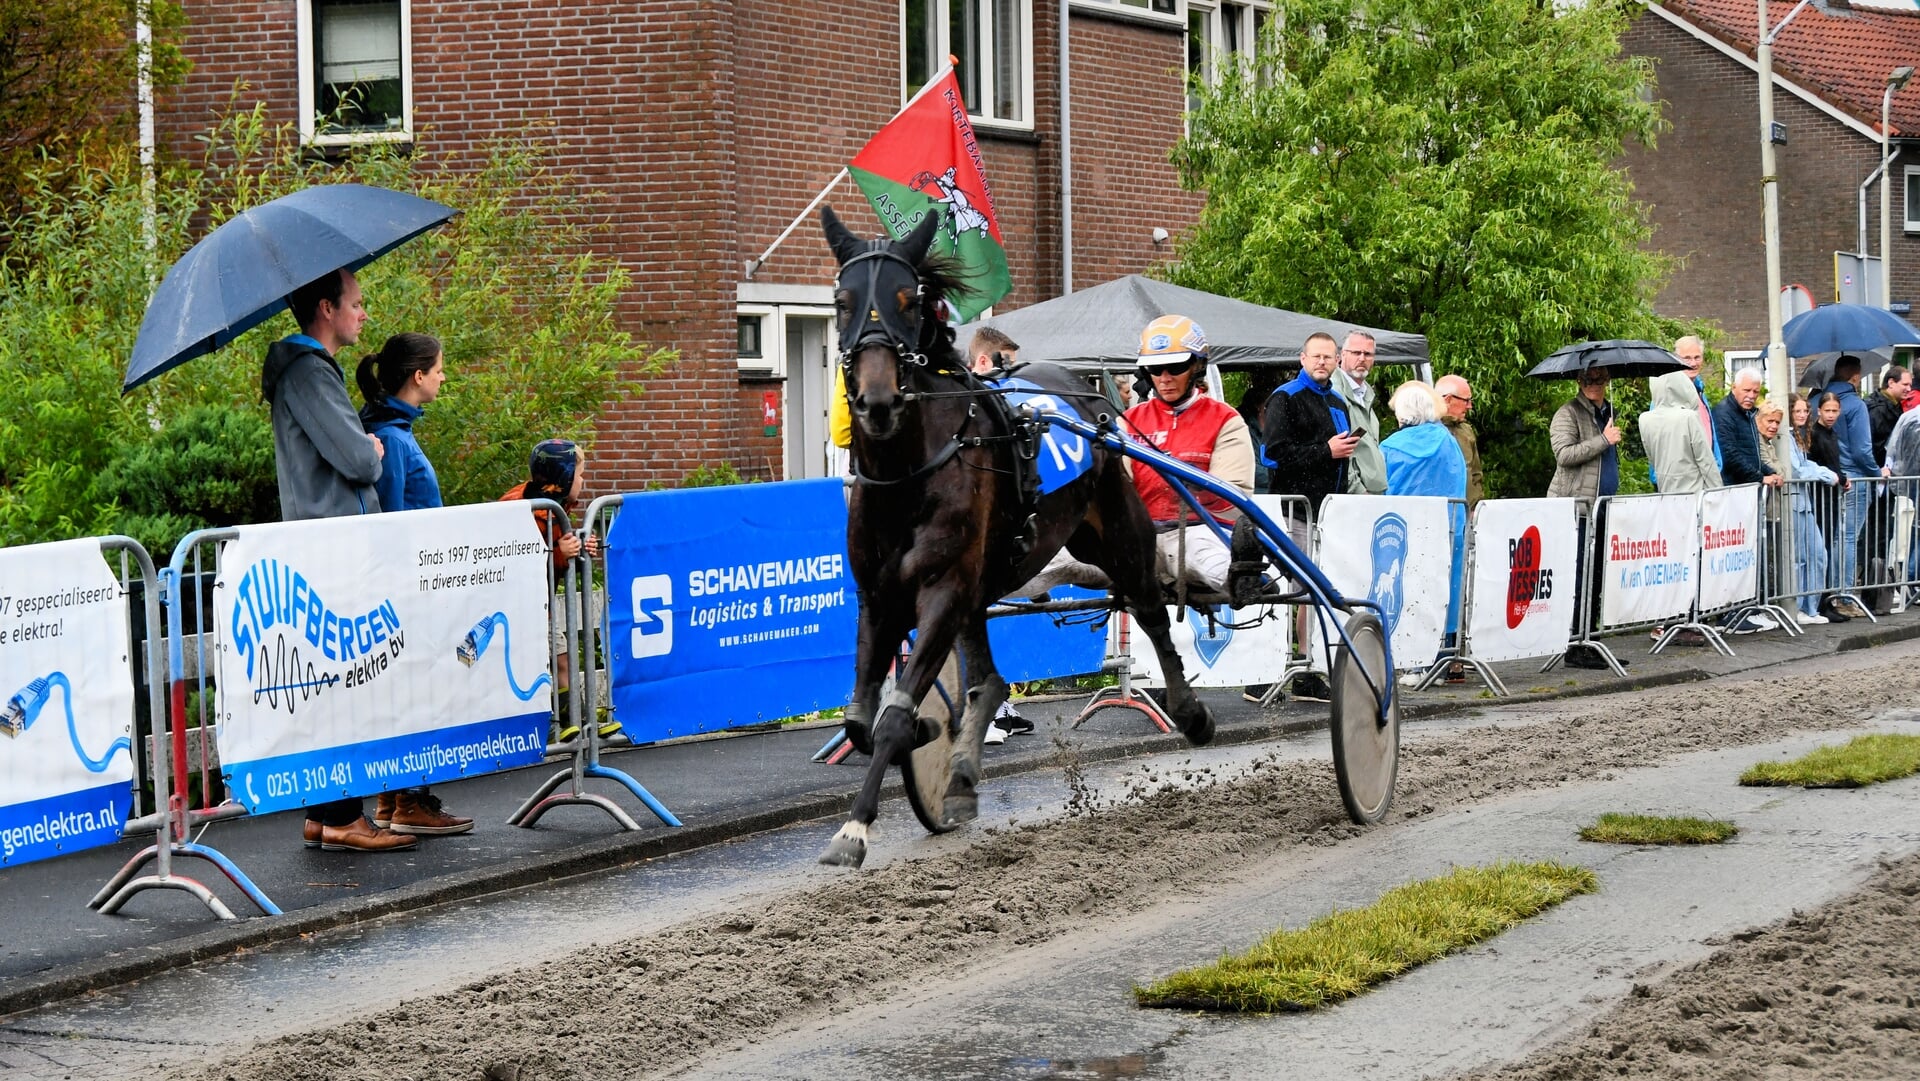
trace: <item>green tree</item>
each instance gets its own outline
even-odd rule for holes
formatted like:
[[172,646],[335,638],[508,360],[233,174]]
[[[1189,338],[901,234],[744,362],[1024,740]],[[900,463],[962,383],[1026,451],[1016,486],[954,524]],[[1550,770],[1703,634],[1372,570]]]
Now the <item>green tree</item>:
[[[349,378],[358,359],[401,330],[432,333],[442,340],[450,378],[415,433],[435,465],[448,504],[492,500],[525,477],[527,450],[539,439],[555,435],[589,443],[599,410],[639,390],[639,381],[673,355],[638,343],[618,325],[617,305],[629,282],[624,267],[596,252],[578,194],[550,164],[548,142],[537,133],[493,145],[457,166],[418,145],[410,155],[380,148],[334,164],[311,159],[290,129],[271,127],[258,110],[235,113],[208,135],[205,162],[171,167],[158,185],[158,252],[143,247],[138,166],[124,149],[97,167],[37,173],[31,207],[6,222],[17,242],[0,267],[0,451],[0,546],[115,531],[124,523],[160,540],[184,525],[224,524],[260,514],[248,495],[273,479],[271,453],[240,456],[217,490],[170,490],[136,500],[128,487],[149,482],[172,486],[193,442],[218,435],[228,446],[264,429],[258,367],[267,343],[296,330],[289,315],[280,314],[211,356],[192,361],[123,397],[119,387],[156,276],[209,229],[249,207],[316,182],[356,181],[411,191],[461,209],[456,220],[385,255],[360,273],[372,314],[358,346],[340,358]],[[250,423],[209,414],[207,410],[251,413]]]
[[1200,105],[1172,156],[1186,185],[1209,193],[1202,217],[1169,273],[1177,282],[1279,307],[1427,335],[1438,373],[1458,372],[1472,381],[1490,494],[1538,495],[1552,473],[1546,430],[1553,409],[1572,394],[1572,384],[1525,380],[1523,372],[1557,347],[1585,338],[1670,338],[1680,330],[1651,309],[1671,261],[1644,248],[1651,229],[1624,173],[1611,165],[1628,139],[1651,145],[1661,124],[1646,61],[1622,56],[1619,38],[1637,5],[1608,0],[1570,6],[1522,0],[1279,0],[1254,64],[1228,70],[1217,86],[1198,88]]
[[179,84],[190,66],[179,46],[186,19],[177,4],[161,0],[0,0],[0,212],[10,217],[28,194],[45,181],[28,177],[40,160],[95,160],[110,147],[127,141],[135,113],[138,57],[134,26],[143,8],[152,33],[151,80],[158,91]]

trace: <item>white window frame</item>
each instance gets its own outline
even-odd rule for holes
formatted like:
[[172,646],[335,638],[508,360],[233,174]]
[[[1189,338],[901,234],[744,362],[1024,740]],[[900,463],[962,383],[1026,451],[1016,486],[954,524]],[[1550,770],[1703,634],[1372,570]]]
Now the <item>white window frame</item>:
[[399,129],[373,132],[340,132],[318,133],[316,120],[315,22],[313,12],[313,0],[296,0],[297,22],[299,129],[302,141],[308,145],[333,146],[391,142],[407,143],[413,141],[415,72],[411,44],[411,0],[399,0],[402,103],[402,124]]
[[1116,15],[1125,18],[1184,27],[1188,0],[1171,0],[1172,11],[1156,11],[1153,6],[1154,0],[1069,0],[1072,7]]
[[[986,54],[980,58],[980,84],[972,100],[967,101],[970,120],[977,126],[1029,131],[1034,129],[1034,83],[1033,0],[1017,0],[1020,10],[1021,85],[1019,94],[1022,119],[1010,119],[996,116],[985,110],[996,98],[994,54],[989,43]],[[903,0],[899,7],[901,48],[900,63],[903,105],[920,86],[907,87],[909,50],[913,43],[908,39],[907,7],[909,3],[928,3],[933,9],[936,39],[933,57],[944,57],[955,53],[950,34],[951,6],[964,0]],[[993,38],[993,0],[977,0],[983,17],[979,35],[982,42],[990,43]]]
[[[1250,60],[1255,56],[1258,44],[1256,30],[1256,10],[1265,11],[1269,19],[1273,18],[1272,4],[1266,0],[1228,0],[1227,4],[1219,0],[1183,0],[1183,14],[1201,13],[1208,21],[1208,42],[1214,54],[1236,52]],[[1226,14],[1222,9],[1230,6],[1238,9],[1234,16],[1241,22],[1239,39],[1241,43],[1240,50],[1228,50],[1216,44],[1225,38]],[[1215,62],[1214,55],[1209,55],[1203,63],[1205,80],[1208,85],[1217,85],[1219,77],[1219,65]],[[1182,26],[1190,28],[1190,18],[1183,18]],[[1194,73],[1190,69],[1187,74],[1191,77]]]
[[1920,233],[1920,218],[1915,218],[1910,211],[1914,202],[1912,194],[1920,180],[1920,165],[1908,165],[1903,168],[1902,212],[1903,230],[1909,233]]
[[738,356],[736,338],[736,358],[738,371],[744,375],[784,378],[786,374],[784,329],[771,304],[738,304],[736,317],[759,319],[761,331],[761,357],[755,358]]

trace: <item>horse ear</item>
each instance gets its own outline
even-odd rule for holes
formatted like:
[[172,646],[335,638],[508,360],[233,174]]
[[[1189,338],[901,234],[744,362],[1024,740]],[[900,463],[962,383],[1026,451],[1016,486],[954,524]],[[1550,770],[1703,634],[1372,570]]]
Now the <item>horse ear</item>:
[[822,206],[821,217],[826,238],[838,262],[843,265],[863,249],[864,243],[847,228],[830,206]]
[[922,222],[902,242],[903,254],[911,263],[918,264],[924,259],[942,222],[942,212],[937,210],[925,216]]

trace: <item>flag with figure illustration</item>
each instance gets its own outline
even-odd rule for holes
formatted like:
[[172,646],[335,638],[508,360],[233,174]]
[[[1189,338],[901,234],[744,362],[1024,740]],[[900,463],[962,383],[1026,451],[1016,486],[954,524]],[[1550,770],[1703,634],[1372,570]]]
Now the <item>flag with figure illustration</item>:
[[943,223],[931,251],[956,257],[964,264],[969,293],[954,300],[956,322],[966,323],[1011,291],[1011,279],[982,157],[951,66],[931,80],[854,158],[848,169],[893,238],[903,239],[931,213],[941,214]]

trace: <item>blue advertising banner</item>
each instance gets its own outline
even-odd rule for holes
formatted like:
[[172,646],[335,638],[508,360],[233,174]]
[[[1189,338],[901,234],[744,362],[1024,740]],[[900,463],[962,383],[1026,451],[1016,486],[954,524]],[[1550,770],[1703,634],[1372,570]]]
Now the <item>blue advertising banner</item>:
[[846,506],[840,479],[816,479],[627,495],[607,534],[608,655],[614,708],[634,742],[647,742],[844,706],[852,687],[857,599],[846,556]]
[[[1089,621],[1057,624],[1050,614],[1034,614],[991,619],[988,623],[988,640],[996,668],[1008,683],[1080,675],[1100,671],[1105,658],[1106,630],[1104,622],[1098,627]],[[1053,600],[1076,600],[1103,596],[1103,592],[1066,585],[1049,591]],[[1072,620],[1085,621],[1095,613],[1075,613]]]

